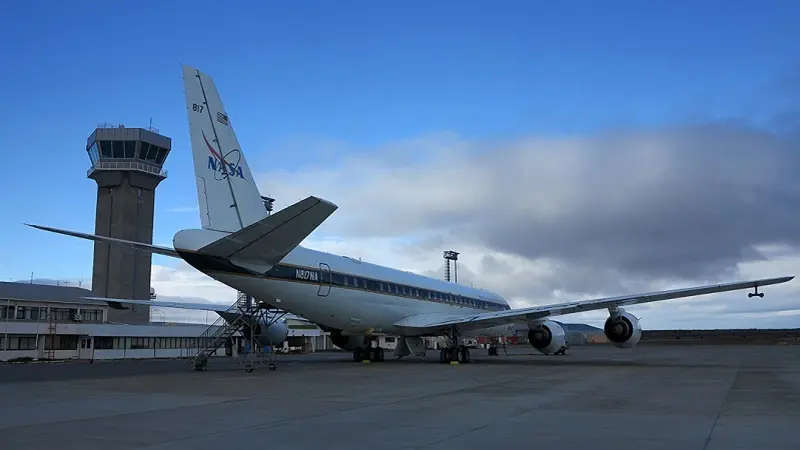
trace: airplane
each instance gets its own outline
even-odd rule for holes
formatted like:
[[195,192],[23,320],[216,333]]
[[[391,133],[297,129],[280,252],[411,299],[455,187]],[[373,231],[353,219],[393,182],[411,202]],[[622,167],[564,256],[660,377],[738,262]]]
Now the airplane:
[[[461,337],[504,337],[516,330],[526,330],[531,345],[542,354],[556,354],[566,349],[566,331],[551,317],[606,308],[610,312],[603,329],[610,343],[617,348],[632,348],[639,343],[643,331],[638,318],[624,309],[631,305],[745,289],[755,289],[755,295],[763,297],[757,288],[791,281],[794,275],[522,308],[512,308],[502,296],[489,291],[308,248],[299,244],[339,208],[336,204],[312,195],[275,213],[269,214],[212,78],[194,67],[181,65],[201,223],[200,229],[183,229],[174,234],[172,248],[37,225],[28,225],[42,230],[182,259],[200,272],[267,305],[293,313],[329,332],[333,345],[353,353],[353,361],[384,361],[384,349],[375,343],[381,335],[397,336],[394,358],[427,356],[422,337],[441,337],[450,342],[438,351],[440,363],[465,363],[471,360],[469,348],[459,344]],[[116,307],[132,304],[215,311],[223,315],[228,306],[164,302],[154,300],[87,297]],[[278,322],[264,325],[258,336],[268,342],[283,342],[288,331]]]

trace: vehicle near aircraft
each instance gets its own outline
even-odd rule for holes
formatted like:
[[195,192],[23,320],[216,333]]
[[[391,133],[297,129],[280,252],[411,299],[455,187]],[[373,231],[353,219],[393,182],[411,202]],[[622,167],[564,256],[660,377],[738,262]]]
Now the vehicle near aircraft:
[[[640,341],[642,330],[638,318],[623,308],[632,305],[737,290],[755,288],[758,296],[758,287],[788,282],[795,276],[787,276],[514,309],[498,294],[484,290],[303,247],[299,244],[337,209],[336,205],[319,197],[311,196],[271,215],[267,211],[214,83],[209,76],[192,67],[183,65],[182,70],[202,228],[180,230],[173,236],[173,248],[35,225],[39,229],[182,259],[199,271],[266,304],[305,318],[331,333],[331,339],[336,346],[353,352],[353,360],[383,361],[384,349],[374,345],[379,335],[390,335],[399,337],[393,356],[400,358],[408,355],[425,356],[426,350],[422,338],[426,336],[446,336],[451,343],[439,351],[441,363],[470,361],[470,349],[458,343],[463,336],[506,336],[517,327],[527,328],[530,345],[546,355],[564,352],[566,341],[565,330],[551,317],[592,310],[609,309],[604,332],[611,344],[620,348],[632,348]],[[135,304],[215,311],[224,314],[228,306],[163,302],[144,299],[87,298],[115,304]],[[280,321],[257,330],[269,342],[286,337]]]

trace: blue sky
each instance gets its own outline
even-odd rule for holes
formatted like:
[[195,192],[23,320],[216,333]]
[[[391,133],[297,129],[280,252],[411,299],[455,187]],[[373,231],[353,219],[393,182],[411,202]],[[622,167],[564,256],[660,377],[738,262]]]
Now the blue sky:
[[742,117],[763,122],[766,102],[778,109],[781,104],[780,77],[800,61],[800,3],[791,1],[753,2],[600,2],[588,1],[556,6],[534,1],[479,2],[475,1],[404,2],[400,7],[378,2],[233,2],[224,8],[222,2],[70,2],[9,2],[0,18],[3,138],[10,163],[0,183],[5,213],[0,214],[0,279],[38,277],[91,279],[91,243],[25,228],[23,221],[93,232],[95,183],[85,177],[89,162],[84,150],[85,140],[99,122],[121,123],[132,127],[152,124],[173,139],[173,151],[166,164],[170,177],[158,188],[155,242],[169,243],[176,229],[199,226],[198,214],[168,210],[196,205],[179,63],[194,65],[214,76],[253,170],[297,167],[316,155],[313,148],[336,148],[336,158],[343,152],[367,152],[375,145],[447,130],[469,139],[506,138],[531,134],[560,135],[592,132],[611,127],[664,124],[699,117]]

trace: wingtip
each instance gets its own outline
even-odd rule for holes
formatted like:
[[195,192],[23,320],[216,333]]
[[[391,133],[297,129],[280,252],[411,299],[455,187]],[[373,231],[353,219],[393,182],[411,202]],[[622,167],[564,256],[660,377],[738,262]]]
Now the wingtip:
[[311,195],[306,199],[311,199],[321,204],[325,205],[329,207],[334,211],[338,209],[338,205],[337,205],[331,201],[312,195]]
[[338,209],[338,205],[330,201],[323,199],[319,198],[320,202],[330,207],[334,211]]

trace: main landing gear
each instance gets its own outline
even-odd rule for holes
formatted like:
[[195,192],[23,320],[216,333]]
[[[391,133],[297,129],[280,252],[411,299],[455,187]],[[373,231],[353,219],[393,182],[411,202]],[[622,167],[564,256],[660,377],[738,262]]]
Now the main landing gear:
[[758,292],[758,286],[755,286],[755,292],[753,293],[748,293],[748,298],[757,297],[763,298],[764,297],[764,293],[763,292],[761,293]]
[[459,345],[459,338],[457,329],[454,326],[449,337],[451,342],[449,346],[440,350],[440,363],[444,364],[457,363],[467,363],[471,361],[470,354],[470,349],[464,345]]
[[364,347],[357,347],[353,352],[353,362],[363,362],[367,361],[374,362],[384,362],[384,349],[379,346],[373,347],[371,339],[365,338]]

